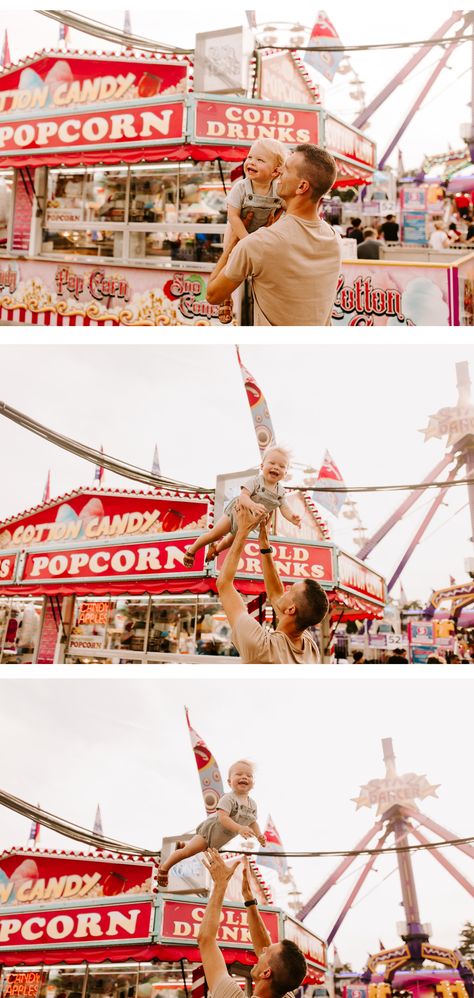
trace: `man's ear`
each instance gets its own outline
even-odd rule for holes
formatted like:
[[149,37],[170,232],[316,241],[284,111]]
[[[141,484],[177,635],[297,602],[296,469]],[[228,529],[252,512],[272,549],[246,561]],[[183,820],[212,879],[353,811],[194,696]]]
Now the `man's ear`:
[[272,975],[272,970],[270,966],[269,966],[261,973],[260,977],[265,979],[269,979]]

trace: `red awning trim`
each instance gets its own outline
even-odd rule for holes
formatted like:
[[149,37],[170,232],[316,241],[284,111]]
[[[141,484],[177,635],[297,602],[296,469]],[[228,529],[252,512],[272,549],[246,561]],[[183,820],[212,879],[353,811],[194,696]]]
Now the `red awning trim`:
[[186,62],[193,67],[193,60],[190,55],[182,53],[156,52],[142,52],[129,50],[125,53],[99,50],[90,50],[86,52],[82,50],[68,48],[66,53],[63,49],[55,49],[49,48],[39,50],[28,56],[13,63],[7,64],[0,69],[0,79],[4,76],[8,75],[19,69],[23,69],[43,58],[53,58],[58,57],[62,59],[72,56],[77,56],[84,60],[102,58],[106,61],[148,61],[152,63],[165,61]]
[[[61,964],[80,965],[86,962],[92,964],[113,963],[129,961],[140,962],[158,961],[163,962],[177,962],[183,959],[192,963],[200,963],[200,955],[197,946],[175,947],[152,943],[139,946],[124,946],[80,948],[73,948],[53,950],[13,951],[3,953],[0,947],[0,965],[8,967],[25,965],[30,966],[40,965],[51,966]],[[226,964],[230,965],[237,962],[246,966],[250,966],[256,963],[256,957],[250,951],[235,949],[221,949]]]
[[0,168],[32,168],[41,166],[60,167],[114,165],[125,164],[134,165],[140,163],[146,164],[164,161],[181,162],[190,159],[198,162],[219,159],[226,162],[243,162],[247,151],[241,147],[221,147],[201,146],[184,143],[179,145],[127,150],[113,149],[107,152],[95,150],[88,152],[50,153],[36,155],[25,153],[18,155],[0,157]]

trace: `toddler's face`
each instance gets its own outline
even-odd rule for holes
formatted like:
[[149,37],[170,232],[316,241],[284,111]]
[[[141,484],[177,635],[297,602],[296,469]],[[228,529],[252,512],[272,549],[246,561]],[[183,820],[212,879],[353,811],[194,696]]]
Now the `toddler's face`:
[[252,767],[245,763],[238,763],[233,766],[229,774],[228,783],[234,793],[247,793],[253,788],[254,782],[254,776]]
[[246,176],[251,180],[255,180],[259,182],[269,182],[274,178],[280,174],[280,167],[276,166],[275,156],[268,152],[262,144],[257,142],[251,148],[244,164],[244,171]]
[[285,455],[277,450],[268,453],[262,463],[262,471],[264,479],[274,484],[284,478],[287,472],[288,467],[288,463]]

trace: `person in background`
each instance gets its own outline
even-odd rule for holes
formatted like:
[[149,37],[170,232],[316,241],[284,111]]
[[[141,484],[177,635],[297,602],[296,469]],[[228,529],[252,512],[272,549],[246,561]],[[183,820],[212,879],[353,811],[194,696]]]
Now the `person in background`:
[[386,217],[385,222],[380,225],[378,230],[381,237],[387,242],[397,242],[399,238],[399,225],[395,220],[393,214],[388,214]]
[[375,238],[376,236],[375,230],[371,228],[365,228],[363,231],[363,242],[359,243],[357,247],[357,257],[361,259],[373,259],[378,260],[380,257],[380,241]]
[[450,243],[442,222],[436,221],[434,224],[434,229],[429,238],[429,248],[439,251],[449,248]]
[[362,243],[364,238],[363,233],[361,227],[361,218],[355,217],[351,219],[351,225],[347,228],[346,235],[347,238],[351,238],[356,240],[358,244]]

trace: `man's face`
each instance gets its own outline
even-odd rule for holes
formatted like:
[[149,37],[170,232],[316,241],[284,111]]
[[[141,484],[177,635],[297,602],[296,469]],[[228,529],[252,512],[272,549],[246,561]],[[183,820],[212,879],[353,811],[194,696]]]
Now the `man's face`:
[[262,976],[266,976],[266,972],[271,968],[271,960],[272,954],[275,954],[279,952],[282,944],[278,943],[267,946],[263,949],[256,965],[251,968],[251,976],[255,985]]
[[276,604],[279,611],[284,612],[296,604],[298,596],[303,594],[305,586],[305,582],[298,582],[286,587],[284,594],[279,598]]
[[280,179],[278,183],[277,190],[278,195],[286,200],[293,197],[302,181],[301,175],[300,177],[298,170],[302,170],[303,162],[303,157],[301,153],[294,152],[290,154],[283,165]]

